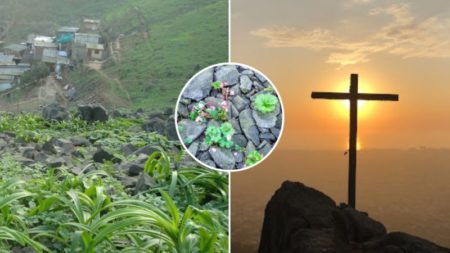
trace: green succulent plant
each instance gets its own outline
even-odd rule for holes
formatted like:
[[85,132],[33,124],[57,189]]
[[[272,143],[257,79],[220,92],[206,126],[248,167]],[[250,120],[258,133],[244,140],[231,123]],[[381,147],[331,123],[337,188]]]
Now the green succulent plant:
[[245,162],[246,166],[251,166],[257,163],[262,160],[263,157],[258,151],[254,150],[248,154]]
[[221,86],[222,82],[220,81],[215,81],[217,82],[213,82],[211,85],[213,88],[217,90],[221,88]]
[[256,96],[254,103],[254,108],[258,111],[262,113],[267,113],[274,112],[279,102],[277,97],[273,95],[265,93],[266,94],[260,94]]
[[235,131],[231,123],[225,122],[219,127],[213,126],[209,126],[206,131],[205,134],[206,135],[205,140],[206,144],[210,145],[217,144],[221,147],[224,148],[230,148],[234,147],[234,144],[231,138]]

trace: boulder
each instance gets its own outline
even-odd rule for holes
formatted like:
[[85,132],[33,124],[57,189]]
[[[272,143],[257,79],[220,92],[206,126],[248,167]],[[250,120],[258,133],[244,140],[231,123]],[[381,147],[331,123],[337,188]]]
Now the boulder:
[[231,86],[237,83],[238,83],[240,74],[235,65],[225,65],[217,67],[216,71],[214,74],[214,80],[220,80],[225,83],[225,86]]
[[218,168],[226,170],[230,170],[234,168],[235,166],[235,162],[236,162],[232,152],[230,150],[222,148],[216,147],[210,147],[209,152],[214,161],[218,166]]
[[88,122],[106,122],[108,119],[108,115],[107,111],[102,105],[98,104],[90,104],[88,105],[78,105],[78,110],[80,118]]
[[69,118],[69,114],[65,107],[63,107],[56,103],[53,103],[43,108],[42,112],[42,116],[43,118],[48,120],[59,121],[68,120]]
[[103,163],[107,161],[111,161],[114,163],[120,163],[121,160],[102,148],[98,148],[96,152],[94,154],[92,159],[96,162],[101,163]]

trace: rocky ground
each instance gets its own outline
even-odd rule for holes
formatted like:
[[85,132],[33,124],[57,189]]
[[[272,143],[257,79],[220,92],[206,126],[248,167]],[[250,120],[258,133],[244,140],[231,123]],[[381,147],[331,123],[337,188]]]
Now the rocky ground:
[[259,250],[260,253],[291,252],[316,253],[322,252],[351,253],[449,253],[450,249],[444,248],[424,239],[400,232],[387,232],[383,224],[369,217],[367,213],[361,212],[343,205],[337,206],[333,200],[321,192],[297,182],[286,181],[275,193],[267,205],[265,215]]
[[[278,140],[282,127],[283,115],[281,103],[271,84],[260,74],[242,66],[236,65],[222,65],[204,70],[189,83],[182,95],[178,105],[177,115],[178,129],[183,142],[188,148],[190,153],[203,163],[211,167],[228,170],[245,168],[259,161],[271,151]],[[234,128],[229,135],[222,133],[226,139],[218,142],[208,141],[208,128],[213,127],[220,128],[227,121]],[[259,111],[255,105],[255,101],[261,94],[274,96],[273,109],[263,112]],[[249,161],[249,155],[254,159],[255,154],[259,158]]]
[[[152,184],[152,179],[144,172],[144,165],[150,155],[160,147],[178,152],[182,148],[176,143],[177,137],[173,117],[173,109],[168,109],[163,112],[148,114],[141,110],[131,113],[122,113],[114,110],[110,115],[102,105],[79,105],[75,117],[87,123],[101,122],[105,123],[109,117],[142,121],[141,128],[135,127],[130,130],[135,136],[139,145],[126,140],[117,140],[118,144],[100,139],[110,134],[104,129],[104,136],[97,136],[95,132],[69,136],[53,136],[53,132],[44,137],[38,136],[34,139],[28,134],[11,131],[0,133],[0,156],[8,154],[23,166],[32,167],[38,165],[46,169],[64,167],[74,174],[78,175],[99,168],[100,164],[111,163],[116,172],[117,178],[126,188],[137,191],[147,190]],[[42,109],[42,117],[47,120],[49,125],[53,122],[60,122],[71,118],[70,113],[63,107],[57,104],[52,104]],[[144,134],[146,132],[166,136],[169,140],[159,139],[143,144],[149,137]],[[193,160],[187,158],[182,162],[186,165],[198,166]],[[46,136],[50,140],[45,140]],[[172,163],[172,167],[177,166]]]

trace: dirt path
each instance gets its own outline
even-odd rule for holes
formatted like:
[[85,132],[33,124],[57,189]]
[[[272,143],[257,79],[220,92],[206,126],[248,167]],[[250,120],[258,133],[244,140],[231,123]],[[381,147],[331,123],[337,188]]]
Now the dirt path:
[[91,69],[97,71],[102,77],[103,78],[116,83],[118,87],[126,96],[128,101],[132,101],[131,100],[130,96],[127,90],[121,81],[117,78],[115,78],[111,77],[102,70],[102,66],[103,62],[97,61],[92,61],[88,63],[87,62],[86,66]]

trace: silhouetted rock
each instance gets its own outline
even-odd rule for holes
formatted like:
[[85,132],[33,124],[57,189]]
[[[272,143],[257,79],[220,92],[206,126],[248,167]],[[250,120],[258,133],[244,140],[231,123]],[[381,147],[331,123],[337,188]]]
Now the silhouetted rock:
[[367,213],[361,212],[344,205],[337,207],[335,202],[323,193],[299,183],[285,181],[271,198],[266,207],[264,221],[259,249],[259,253],[276,253],[280,252],[287,253],[295,252],[310,253],[328,252],[333,253],[398,253],[450,253],[450,250],[434,244],[426,240],[403,233],[397,232],[386,234],[386,230],[383,224],[370,218]]

